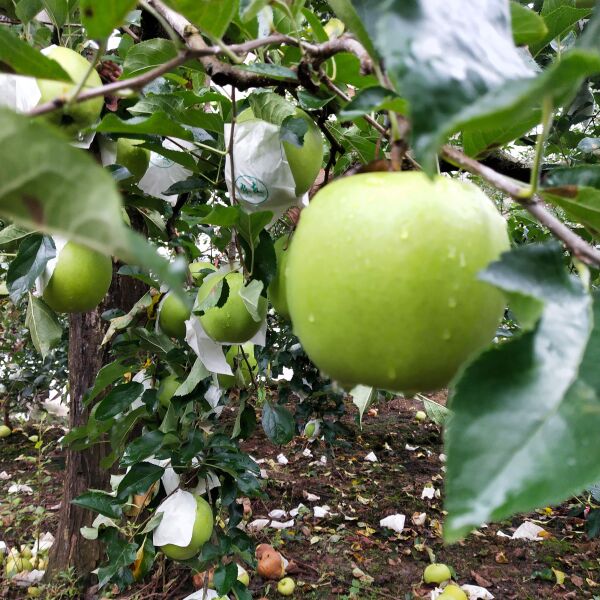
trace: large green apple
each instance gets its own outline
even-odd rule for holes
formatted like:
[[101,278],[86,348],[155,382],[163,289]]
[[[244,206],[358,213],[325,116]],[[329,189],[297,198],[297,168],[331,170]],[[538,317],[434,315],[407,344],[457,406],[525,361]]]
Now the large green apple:
[[189,270],[195,285],[200,286],[204,280],[204,279],[209,273],[206,271],[215,271],[216,267],[211,263],[207,261],[198,261],[192,262],[189,266]]
[[502,317],[505,304],[503,295],[493,286],[478,280],[477,274],[509,247],[506,223],[487,196],[475,185],[440,176],[430,180],[424,174],[380,172],[342,178],[322,189],[303,212],[289,251],[287,270],[287,296],[294,329],[308,355],[320,369],[346,386],[364,384],[383,389],[408,392],[433,390],[448,384],[464,361],[490,342]]
[[141,180],[148,168],[150,160],[150,150],[140,147],[144,140],[124,138],[118,138],[116,145],[116,164],[123,166],[133,175],[132,179],[136,181]]
[[96,307],[107,293],[112,279],[112,262],[110,258],[86,247],[73,242],[68,242],[61,251],[54,271],[43,293],[43,300],[56,312],[69,313],[83,312],[88,311]]
[[442,563],[432,563],[426,567],[423,574],[423,579],[426,584],[434,583],[438,584],[451,579],[452,575],[449,567]]
[[[41,93],[40,103],[46,103],[58,98],[69,98],[73,93],[90,68],[90,63],[82,56],[76,52],[64,47],[57,46],[50,51],[47,56],[59,63],[66,73],[70,76],[74,83],[42,79],[36,80]],[[99,117],[105,100],[101,96],[87,101],[74,104],[48,114],[45,118],[54,124],[62,126],[69,135],[74,136],[81,130],[93,125]],[[99,87],[103,84],[96,70],[92,69],[86,80],[82,91]]]
[[[247,309],[239,293],[244,284],[244,279],[242,274],[238,272],[230,272],[224,277],[229,287],[229,291],[227,299],[222,307],[212,307],[205,311],[204,315],[200,316],[200,321],[206,333],[214,340],[221,343],[236,344],[244,343],[250,339],[259,331],[262,321],[266,317],[267,305],[266,298],[260,296],[258,304],[258,311],[261,321],[255,321]],[[211,291],[214,285],[212,281],[205,281],[199,289],[197,298],[199,303],[205,300]]]
[[[318,175],[322,165],[324,153],[323,141],[320,130],[313,120],[301,109],[297,107],[294,117],[303,119],[307,123],[308,129],[304,136],[302,146],[297,146],[290,142],[285,141],[281,144],[290,167],[296,186],[295,193],[299,197],[306,193],[311,187]],[[245,109],[236,120],[240,123],[253,120],[254,116],[251,109]]]
[[7,437],[11,435],[12,431],[8,426],[4,425],[0,425],[0,438],[2,438]]
[[[234,373],[234,375],[229,375],[219,374],[218,379],[220,387],[227,390],[235,385],[243,389],[247,388],[252,382],[252,375],[256,376],[258,369],[257,362],[254,353],[254,344],[247,342],[241,346],[242,349],[246,356],[248,362],[247,364],[240,351],[240,345],[232,345],[224,357]],[[249,363],[252,373],[248,367]]]
[[212,534],[213,526],[213,514],[210,506],[201,496],[196,496],[197,509],[196,510],[196,517],[193,528],[191,542],[185,547],[172,544],[166,544],[160,548],[166,556],[174,560],[186,560],[191,558],[197,554],[202,546],[209,540]]
[[288,249],[290,238],[286,235],[276,240],[274,245],[277,261],[277,267],[276,274],[268,288],[268,297],[277,313],[282,317],[289,320],[290,316],[287,298],[286,273],[287,262],[289,254]]
[[159,327],[163,332],[172,337],[179,339],[185,338],[186,332],[185,321],[190,318],[191,311],[191,307],[185,303],[172,293],[168,293],[162,302],[159,313]]

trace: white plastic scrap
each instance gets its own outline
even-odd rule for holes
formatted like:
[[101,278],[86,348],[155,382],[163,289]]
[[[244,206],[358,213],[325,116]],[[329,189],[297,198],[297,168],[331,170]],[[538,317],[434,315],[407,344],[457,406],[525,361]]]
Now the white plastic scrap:
[[14,484],[9,487],[8,492],[10,494],[16,494],[21,493],[29,495],[33,494],[33,490],[30,486],[22,484]]
[[536,541],[541,541],[544,539],[539,535],[546,531],[541,527],[531,522],[527,521],[522,523],[512,535],[512,539],[522,539]]
[[313,455],[310,449],[309,448],[305,448],[302,453],[303,456],[309,458],[311,458]]
[[34,544],[32,550],[32,554],[35,555],[39,552],[48,550],[53,546],[55,539],[51,532],[45,532]]
[[45,573],[45,570],[39,570],[35,569],[31,571],[26,571],[18,573],[11,578],[11,583],[15,584],[22,587],[26,587],[41,581]]
[[320,498],[321,497],[316,495],[305,491],[304,494],[303,494],[307,501],[312,502],[318,501]]
[[257,519],[247,524],[248,531],[253,532],[258,532],[266,527],[270,527],[276,529],[285,529],[293,527],[295,523],[293,519],[286,522],[281,522],[276,520],[268,519]]
[[313,509],[314,517],[317,518],[323,518],[329,515],[330,515],[331,511],[330,507],[328,505],[324,505],[322,506],[314,506]]
[[163,519],[153,533],[153,540],[154,546],[162,546],[166,544],[173,544],[184,547],[190,543],[192,538],[192,532],[196,517],[196,513],[197,505],[195,497],[189,492],[182,490],[177,490],[174,494],[170,496],[157,508],[156,513],[160,512],[164,513]]
[[199,590],[185,597],[183,600],[214,600],[219,598],[219,594],[215,590],[207,589],[205,595],[203,590]]
[[470,600],[493,600],[494,596],[485,588],[479,586],[471,585],[462,585],[461,588],[464,592],[468,594]]
[[395,514],[384,518],[380,520],[380,526],[388,528],[398,533],[402,532],[404,528],[406,519],[405,515],[399,514]]
[[296,517],[302,509],[307,509],[307,507],[302,503],[300,503],[296,508],[291,510],[289,514],[290,514],[291,517]]
[[282,465],[286,465],[290,462],[289,461],[286,456],[282,453],[281,453],[277,456],[277,460],[278,464]]
[[370,452],[367,456],[365,456],[364,460],[370,462],[378,462],[378,460],[374,452]]
[[416,451],[419,447],[420,446],[414,446],[407,444],[406,443],[405,448],[406,450],[412,452]]
[[287,511],[280,509],[274,509],[268,513],[268,516],[273,519],[282,519],[286,517],[287,515]]
[[3,472],[0,472],[0,480],[7,480],[11,478],[13,476],[5,471],[1,471]]
[[423,489],[421,496],[421,499],[432,499],[435,497],[436,491],[434,487],[430,485],[426,485]]

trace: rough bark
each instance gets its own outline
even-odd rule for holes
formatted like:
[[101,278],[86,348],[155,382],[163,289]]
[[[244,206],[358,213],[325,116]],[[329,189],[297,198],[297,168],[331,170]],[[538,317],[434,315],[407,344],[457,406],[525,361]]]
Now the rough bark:
[[[51,577],[55,573],[74,567],[77,574],[84,580],[88,579],[101,557],[101,546],[95,541],[86,540],[80,533],[80,527],[91,525],[95,514],[71,504],[71,500],[90,488],[105,489],[109,474],[100,468],[100,462],[107,452],[107,448],[101,444],[97,444],[85,451],[66,450],[66,459],[63,494],[55,543],[52,548],[47,575]],[[82,397],[86,390],[94,383],[97,373],[107,360],[107,350],[100,347],[107,324],[101,318],[101,313],[109,308],[119,308],[127,312],[145,291],[144,284],[134,279],[115,275],[110,290],[101,305],[94,311],[69,315],[69,379],[70,401],[69,429],[86,424],[92,406],[83,406]]]

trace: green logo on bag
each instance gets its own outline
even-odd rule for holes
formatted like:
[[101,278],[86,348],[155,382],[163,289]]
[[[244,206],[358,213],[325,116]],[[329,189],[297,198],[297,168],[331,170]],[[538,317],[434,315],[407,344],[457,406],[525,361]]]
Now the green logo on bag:
[[243,200],[249,203],[257,205],[263,203],[268,199],[269,195],[267,187],[260,179],[247,175],[241,175],[236,178],[236,186],[237,192]]

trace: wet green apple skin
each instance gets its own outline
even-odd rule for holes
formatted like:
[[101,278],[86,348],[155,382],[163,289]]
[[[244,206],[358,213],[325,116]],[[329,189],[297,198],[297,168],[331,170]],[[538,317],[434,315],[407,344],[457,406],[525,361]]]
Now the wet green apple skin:
[[193,527],[192,538],[189,544],[185,547],[169,544],[162,546],[161,549],[166,556],[174,560],[187,560],[198,554],[202,546],[210,539],[213,528],[213,514],[210,505],[202,497],[198,496],[195,498],[197,503],[196,515],[196,519]]
[[117,152],[116,153],[116,164],[123,166],[133,175],[132,180],[139,181],[144,175],[148,168],[150,160],[150,150],[140,147],[144,140],[124,138],[119,138],[116,143]]
[[112,262],[110,258],[88,248],[73,242],[68,242],[61,251],[54,271],[43,293],[43,299],[55,312],[66,313],[86,312],[96,307],[108,292],[112,278]]
[[[40,104],[52,101],[58,97],[68,98],[75,90],[79,82],[84,78],[90,67],[90,63],[82,56],[76,52],[64,47],[57,46],[50,51],[47,56],[60,64],[63,69],[70,76],[74,83],[40,79],[36,80],[41,93]],[[60,110],[49,113],[45,118],[49,121],[62,127],[69,135],[74,136],[81,130],[93,125],[99,117],[105,100],[101,96],[81,103],[76,103],[69,107],[64,107]],[[97,72],[93,68],[86,80],[83,91],[101,86],[102,82]]]
[[276,273],[268,288],[268,297],[275,310],[280,316],[289,321],[290,316],[287,298],[286,273],[287,262],[289,254],[288,251],[290,240],[289,236],[283,236],[275,241],[274,245],[277,261],[277,266]]
[[423,576],[424,583],[434,583],[438,584],[448,580],[452,578],[451,572],[448,566],[442,563],[432,563],[425,568]]
[[[210,307],[199,319],[206,333],[215,341],[223,343],[238,344],[246,342],[258,332],[266,315],[267,307],[267,299],[261,296],[259,300],[258,309],[261,321],[257,322],[252,318],[239,294],[239,290],[243,287],[244,281],[243,274],[236,272],[230,272],[224,277],[229,286],[228,298],[222,307]],[[205,281],[198,291],[198,302],[204,301],[215,285],[212,281]]]
[[477,274],[509,247],[506,223],[487,196],[474,185],[440,176],[430,180],[424,174],[379,172],[341,178],[319,191],[304,211],[290,247],[286,273],[288,302],[294,329],[308,355],[321,370],[346,386],[363,384],[389,390],[410,392],[435,390],[448,384],[464,361],[490,342],[502,317],[505,304],[502,294],[495,288],[477,279]]
[[191,307],[185,303],[172,293],[168,293],[163,301],[159,314],[159,327],[163,332],[172,337],[179,339],[184,339],[186,334],[185,321],[190,318],[191,312]]

